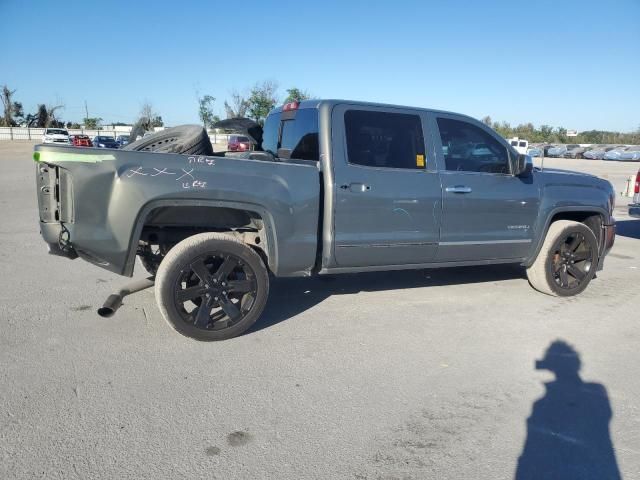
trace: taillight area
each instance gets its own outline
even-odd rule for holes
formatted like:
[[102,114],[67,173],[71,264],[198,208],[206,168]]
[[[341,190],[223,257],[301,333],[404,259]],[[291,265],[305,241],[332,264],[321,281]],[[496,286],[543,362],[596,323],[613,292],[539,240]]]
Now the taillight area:
[[634,191],[635,194],[639,194],[640,192],[640,170],[639,170],[636,176]]
[[284,104],[282,110],[286,112],[286,111],[290,111],[297,110],[299,106],[299,102],[295,101],[293,102],[291,102]]

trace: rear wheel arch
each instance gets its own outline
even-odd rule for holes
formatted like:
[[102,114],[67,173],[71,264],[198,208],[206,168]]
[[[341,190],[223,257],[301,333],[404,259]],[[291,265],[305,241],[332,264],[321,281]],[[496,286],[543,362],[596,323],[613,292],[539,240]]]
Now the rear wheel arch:
[[[143,207],[136,218],[129,245],[127,260],[123,274],[132,277],[139,243],[155,228],[166,227],[177,230],[184,229],[184,238],[203,232],[215,232],[230,233],[249,245],[259,254],[270,270],[275,272],[277,268],[277,254],[275,228],[271,214],[262,206],[237,202],[206,200],[176,200],[165,199],[151,202]],[[185,218],[194,219],[194,223],[183,221],[181,225],[176,220]],[[206,218],[212,219],[208,224]]]

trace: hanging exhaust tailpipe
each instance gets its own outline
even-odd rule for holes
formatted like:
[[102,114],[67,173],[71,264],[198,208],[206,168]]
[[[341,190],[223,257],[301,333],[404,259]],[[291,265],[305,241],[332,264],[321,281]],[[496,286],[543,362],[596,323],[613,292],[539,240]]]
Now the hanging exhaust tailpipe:
[[155,281],[155,277],[150,277],[148,278],[135,280],[128,283],[116,293],[109,296],[101,308],[98,309],[97,314],[106,318],[113,316],[122,304],[124,297],[140,291],[154,286]]

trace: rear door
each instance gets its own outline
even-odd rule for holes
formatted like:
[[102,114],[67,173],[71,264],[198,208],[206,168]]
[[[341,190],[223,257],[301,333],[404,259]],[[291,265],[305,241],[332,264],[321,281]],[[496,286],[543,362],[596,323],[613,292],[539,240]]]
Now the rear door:
[[426,113],[407,109],[354,105],[337,105],[332,111],[332,148],[334,183],[334,233],[335,259],[338,267],[357,267],[427,263],[435,257],[439,235],[441,211],[441,185],[434,158],[427,154],[431,140],[425,127]]
[[535,172],[529,178],[520,178],[511,174],[511,160],[516,152],[510,154],[505,142],[499,139],[496,134],[480,123],[467,118],[448,114],[433,114],[432,121],[436,141],[443,189],[442,224],[437,260],[441,262],[486,260],[497,259],[521,259],[529,254],[533,237],[533,228],[539,211],[540,195]]

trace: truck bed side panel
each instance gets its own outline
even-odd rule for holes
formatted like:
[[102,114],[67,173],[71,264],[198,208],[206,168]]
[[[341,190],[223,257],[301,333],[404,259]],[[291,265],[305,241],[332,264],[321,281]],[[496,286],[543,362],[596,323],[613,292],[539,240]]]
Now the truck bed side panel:
[[224,157],[207,157],[143,152],[84,149],[80,152],[72,148],[38,145],[36,151],[40,162],[58,166],[69,174],[72,183],[73,213],[74,222],[66,225],[70,232],[72,244],[82,257],[119,274],[131,275],[130,252],[138,246],[135,235],[144,219],[139,217],[141,212],[148,212],[155,205],[184,205],[225,206],[232,208],[243,208],[260,214],[267,227],[269,260],[270,266],[276,275],[300,275],[310,271],[314,265],[316,256],[320,190],[318,169],[315,165],[249,160]]

